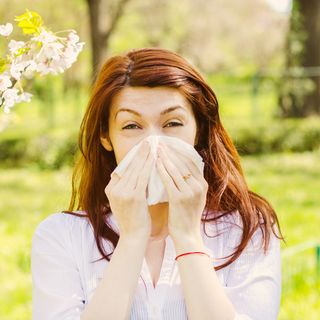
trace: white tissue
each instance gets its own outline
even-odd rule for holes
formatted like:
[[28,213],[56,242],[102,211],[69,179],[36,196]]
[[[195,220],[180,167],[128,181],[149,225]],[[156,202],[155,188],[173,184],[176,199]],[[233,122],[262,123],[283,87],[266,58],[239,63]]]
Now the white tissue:
[[[203,174],[204,164],[202,158],[192,145],[178,138],[166,136],[151,135],[141,141],[130,150],[117,166],[113,172],[121,176],[137,152],[140,146],[143,141],[148,140],[151,148],[150,151],[156,161],[157,155],[157,148],[159,141],[161,141],[174,149],[178,150],[182,150],[189,155],[194,159],[196,164]],[[148,205],[152,205],[163,202],[168,202],[168,195],[164,185],[159,174],[157,170],[155,161],[154,161],[149,180],[147,188],[147,201]]]

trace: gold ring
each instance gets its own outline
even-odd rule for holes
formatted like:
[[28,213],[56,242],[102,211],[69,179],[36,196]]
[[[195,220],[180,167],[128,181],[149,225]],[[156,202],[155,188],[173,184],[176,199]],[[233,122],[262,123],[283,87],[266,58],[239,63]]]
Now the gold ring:
[[183,178],[185,181],[191,177],[191,175],[189,172],[187,175],[183,176]]

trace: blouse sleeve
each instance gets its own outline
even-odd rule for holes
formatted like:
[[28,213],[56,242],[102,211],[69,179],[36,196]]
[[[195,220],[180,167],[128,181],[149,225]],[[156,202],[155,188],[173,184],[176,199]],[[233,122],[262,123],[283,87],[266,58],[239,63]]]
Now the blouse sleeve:
[[70,221],[61,213],[57,213],[51,215],[40,223],[33,234],[31,254],[32,294],[33,320],[80,320],[80,315],[84,308],[84,296],[81,284],[79,272],[72,250],[69,228]]
[[[238,259],[231,264],[228,271],[226,281],[226,292],[236,311],[236,315],[235,320],[276,320],[278,316],[281,294],[281,269],[280,246],[280,240],[271,233],[269,247],[265,255],[263,248],[261,247],[262,233],[259,227],[247,246]],[[232,243],[234,239],[240,238],[231,236],[228,240]]]

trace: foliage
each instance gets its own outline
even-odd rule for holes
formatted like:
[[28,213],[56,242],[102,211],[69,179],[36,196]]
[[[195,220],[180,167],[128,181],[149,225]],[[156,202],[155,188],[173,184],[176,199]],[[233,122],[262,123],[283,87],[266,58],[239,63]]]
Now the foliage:
[[238,124],[229,130],[235,144],[240,154],[244,155],[251,154],[255,154],[281,152],[299,152],[316,150],[320,148],[320,117],[313,117],[315,118],[299,119],[275,120],[261,122],[257,121],[256,125]]
[[58,169],[65,165],[72,165],[74,162],[74,158],[76,151],[76,144],[77,140],[76,131],[69,134],[62,132],[53,132],[31,134],[22,136],[16,135],[1,137],[0,148],[0,162],[6,166],[15,166],[15,167],[23,165],[27,163],[36,163],[40,168],[53,169]]
[[21,15],[16,17],[15,21],[18,21],[18,25],[22,30],[24,34],[34,34],[39,35],[41,32],[41,28],[43,24],[43,22],[42,18],[37,12],[31,11],[27,9],[25,13]]

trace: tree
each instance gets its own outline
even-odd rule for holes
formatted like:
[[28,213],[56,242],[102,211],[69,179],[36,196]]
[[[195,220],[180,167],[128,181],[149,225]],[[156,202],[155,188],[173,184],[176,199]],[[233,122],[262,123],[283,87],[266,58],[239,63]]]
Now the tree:
[[[106,6],[108,1],[102,0],[86,0],[88,5],[89,15],[91,40],[92,56],[92,81],[94,81],[96,77],[97,70],[99,70],[107,54],[109,41],[111,36],[115,29],[120,19],[129,0],[121,0],[117,1],[111,5],[107,9]],[[108,24],[107,26],[105,22],[109,20]],[[111,11],[108,13],[106,9]]]
[[316,0],[293,0],[293,5],[290,23],[290,27],[287,38],[286,55],[286,66],[288,71],[280,86],[279,103],[282,117],[304,117],[315,114],[320,116],[320,1]]

